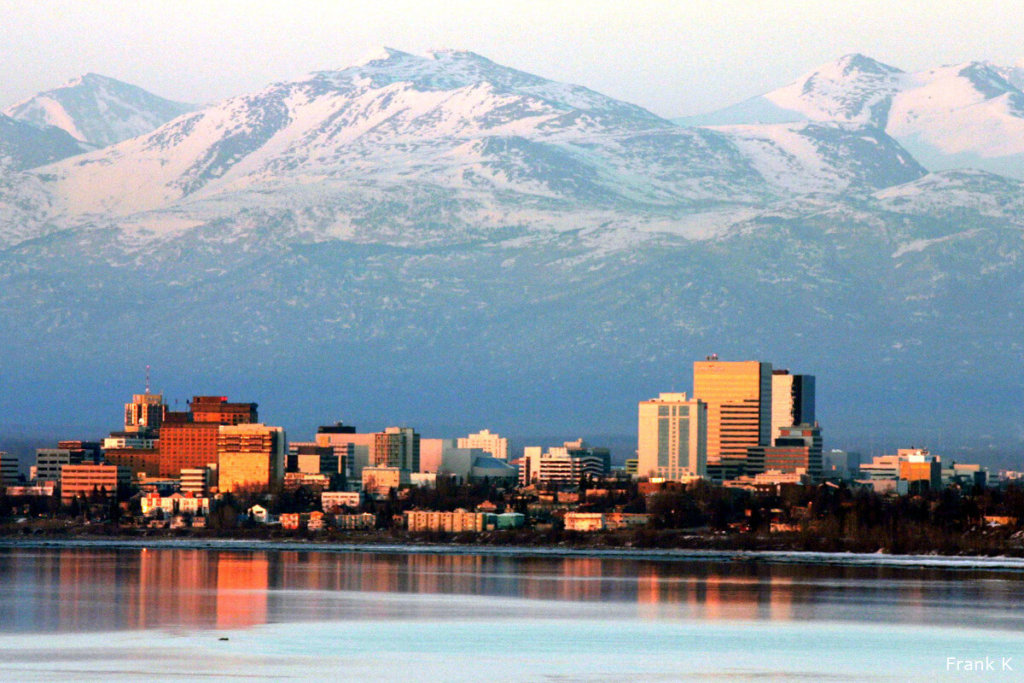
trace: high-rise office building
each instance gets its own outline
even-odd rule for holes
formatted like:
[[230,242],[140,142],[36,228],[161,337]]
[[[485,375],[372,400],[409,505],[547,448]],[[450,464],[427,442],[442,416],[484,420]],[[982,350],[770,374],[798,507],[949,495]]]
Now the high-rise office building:
[[715,355],[694,363],[694,388],[693,397],[707,403],[707,464],[741,468],[746,460],[748,448],[769,444],[771,437],[772,367],[770,363],[755,361],[730,362],[718,360]]
[[637,475],[645,477],[659,477],[671,481],[679,481],[706,476],[707,454],[707,404],[697,399],[688,399],[686,393],[661,393],[658,398],[640,402],[638,406],[638,422]]
[[182,469],[202,468],[218,462],[218,426],[227,425],[254,424],[258,420],[257,403],[229,403],[224,396],[194,396],[188,412],[164,412],[158,445],[160,456],[160,477],[179,478]]
[[147,433],[160,427],[162,423],[166,408],[161,394],[147,393],[133,395],[131,403],[126,403],[124,407],[124,432],[129,433]]
[[371,464],[376,467],[395,467],[413,472],[418,472],[420,465],[420,435],[411,428],[405,427],[387,427],[385,431],[375,434],[373,450],[371,456]]
[[804,424],[815,424],[815,377],[811,375],[791,375],[787,369],[773,370],[772,379],[772,393],[771,440],[778,438],[782,427]]

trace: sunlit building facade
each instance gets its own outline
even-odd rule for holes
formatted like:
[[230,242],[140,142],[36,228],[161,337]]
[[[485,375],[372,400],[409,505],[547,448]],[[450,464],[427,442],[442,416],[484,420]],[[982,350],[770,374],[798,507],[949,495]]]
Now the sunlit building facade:
[[661,393],[658,398],[640,402],[638,408],[637,475],[644,477],[655,477],[673,481],[681,481],[706,476],[707,454],[707,404],[697,399],[689,399],[685,393]]

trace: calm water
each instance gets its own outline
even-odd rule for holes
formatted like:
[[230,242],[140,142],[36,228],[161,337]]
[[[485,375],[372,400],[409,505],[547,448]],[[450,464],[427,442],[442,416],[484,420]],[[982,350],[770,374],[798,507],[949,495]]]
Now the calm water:
[[287,678],[422,680],[616,680],[629,675],[644,680],[789,680],[1024,680],[1024,573],[1018,571],[811,565],[715,560],[659,561],[630,559],[342,552],[0,547],[0,678],[16,680],[137,678],[142,675],[181,679],[204,675]]

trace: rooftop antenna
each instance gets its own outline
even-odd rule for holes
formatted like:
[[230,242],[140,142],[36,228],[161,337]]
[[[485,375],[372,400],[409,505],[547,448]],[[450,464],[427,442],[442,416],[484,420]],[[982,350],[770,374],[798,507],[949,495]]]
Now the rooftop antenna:
[[145,393],[148,394],[150,393],[150,365],[146,364],[145,387]]

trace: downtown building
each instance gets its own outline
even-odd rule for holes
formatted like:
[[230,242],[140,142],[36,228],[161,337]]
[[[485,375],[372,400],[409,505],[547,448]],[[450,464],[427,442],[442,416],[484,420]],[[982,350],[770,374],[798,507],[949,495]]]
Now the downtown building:
[[636,475],[643,477],[671,481],[687,481],[707,476],[707,404],[698,399],[688,399],[686,393],[661,393],[658,398],[640,402],[638,406],[638,441]]
[[259,491],[265,492],[283,484],[286,452],[284,428],[255,423],[218,425],[216,446],[218,485],[219,492]]
[[457,447],[467,449],[480,449],[487,453],[492,457],[501,460],[508,461],[508,439],[500,436],[499,434],[490,432],[488,429],[484,429],[479,432],[470,434],[466,437],[460,437],[457,441]]
[[752,361],[731,362],[721,361],[715,356],[709,356],[706,360],[694,362],[694,398],[707,404],[707,452],[708,476],[716,482],[744,474],[747,465],[748,449],[770,445],[772,420],[772,365],[766,362]]
[[610,454],[608,448],[596,448],[588,446],[582,439],[570,442],[566,442],[560,447],[552,447],[545,451],[539,446],[524,447],[524,454],[520,461],[519,482],[523,486],[535,483],[576,484],[584,477],[598,479],[606,477],[610,472]]

